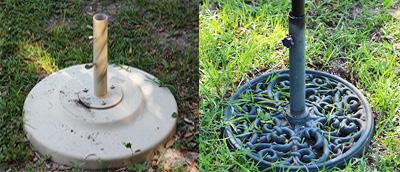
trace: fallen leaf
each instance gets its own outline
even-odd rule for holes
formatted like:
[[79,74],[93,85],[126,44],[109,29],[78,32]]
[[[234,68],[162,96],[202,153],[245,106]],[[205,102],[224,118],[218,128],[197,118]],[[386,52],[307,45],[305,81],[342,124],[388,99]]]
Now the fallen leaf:
[[194,132],[187,132],[186,134],[185,132],[184,138],[188,138],[193,136],[194,134]]
[[171,139],[165,144],[165,148],[170,148],[175,142],[175,137]]
[[156,166],[157,168],[158,161],[154,159],[151,161],[151,167],[155,168]]
[[198,166],[196,162],[192,161],[188,167],[187,171],[190,172],[198,172],[199,170],[198,171]]
[[195,117],[198,118],[200,117],[200,112],[199,111],[195,111],[193,112]]

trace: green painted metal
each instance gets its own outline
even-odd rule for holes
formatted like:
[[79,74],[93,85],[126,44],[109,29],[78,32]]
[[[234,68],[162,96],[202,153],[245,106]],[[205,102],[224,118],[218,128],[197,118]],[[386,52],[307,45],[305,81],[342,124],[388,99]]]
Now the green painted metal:
[[290,115],[300,117],[306,117],[305,100],[305,27],[304,4],[304,0],[298,1],[293,1],[293,8],[291,13],[289,13],[289,36],[293,40],[293,45],[289,47],[289,58],[290,80],[291,87],[290,90]]
[[342,167],[354,157],[359,156],[367,149],[373,134],[374,122],[370,105],[360,91],[345,80],[333,75],[318,71],[306,71],[305,52],[306,53],[304,0],[292,0],[292,10],[289,14],[289,35],[281,41],[289,50],[289,70],[270,72],[256,78],[241,87],[231,97],[224,113],[224,120],[232,120],[225,129],[225,133],[231,146],[235,149],[247,149],[249,157],[256,161],[258,167],[262,170],[291,171],[318,171],[324,169],[328,170],[335,167]]

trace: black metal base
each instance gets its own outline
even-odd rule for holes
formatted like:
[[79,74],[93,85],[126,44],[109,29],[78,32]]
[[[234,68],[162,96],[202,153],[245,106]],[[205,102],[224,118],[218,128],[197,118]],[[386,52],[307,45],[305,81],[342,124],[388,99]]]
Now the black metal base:
[[225,113],[225,120],[227,124],[225,128],[225,133],[234,149],[246,150],[248,156],[256,162],[261,169],[275,169],[279,171],[286,170],[295,171],[299,170],[308,171],[314,171],[336,167],[341,167],[353,157],[360,156],[369,144],[373,134],[374,122],[370,105],[360,91],[351,84],[341,78],[327,73],[316,71],[306,71],[306,99],[307,113],[299,117],[289,115],[289,70],[268,73],[254,79],[239,89],[229,100]]

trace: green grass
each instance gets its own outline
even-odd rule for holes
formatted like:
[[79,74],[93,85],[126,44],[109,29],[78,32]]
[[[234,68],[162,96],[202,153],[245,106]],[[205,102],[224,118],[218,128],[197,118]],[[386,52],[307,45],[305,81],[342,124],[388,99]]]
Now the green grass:
[[[400,22],[389,14],[390,8],[396,8],[400,5],[391,0],[375,1],[357,1],[353,0],[333,1],[321,1],[311,0],[306,2],[307,14],[307,68],[325,71],[338,75],[356,85],[366,96],[376,116],[376,131],[369,150],[363,158],[355,159],[345,167],[344,171],[400,171],[400,129],[399,125],[400,91],[400,56]],[[290,2],[278,0],[264,1],[232,0],[203,0],[200,6],[200,50],[200,112],[202,116],[200,123],[201,133],[199,137],[200,147],[200,169],[204,171],[257,171],[255,164],[248,160],[243,151],[230,151],[225,138],[221,137],[221,130],[224,123],[222,119],[224,106],[227,102],[227,97],[241,85],[263,72],[288,68],[288,49],[284,48],[280,42],[287,34],[287,14],[290,9]]]
[[[193,121],[197,120],[193,106],[198,103],[198,54],[197,43],[198,11],[196,1],[178,0],[152,1],[141,0],[135,1],[107,1],[97,2],[76,0],[63,2],[33,0],[33,1],[6,0],[0,2],[0,125],[0,171],[9,169],[34,171],[45,170],[46,158],[33,162],[33,151],[23,131],[22,109],[25,98],[33,86],[46,76],[56,71],[72,65],[92,62],[92,45],[89,38],[92,34],[91,28],[93,11],[102,11],[110,15],[109,36],[109,63],[129,65],[146,71],[158,77],[163,85],[170,88],[178,102],[180,119],[184,117]],[[190,145],[197,139],[181,141],[180,148],[192,151],[197,151],[197,146]],[[185,123],[180,121],[178,127],[178,132],[183,133],[186,129]]]

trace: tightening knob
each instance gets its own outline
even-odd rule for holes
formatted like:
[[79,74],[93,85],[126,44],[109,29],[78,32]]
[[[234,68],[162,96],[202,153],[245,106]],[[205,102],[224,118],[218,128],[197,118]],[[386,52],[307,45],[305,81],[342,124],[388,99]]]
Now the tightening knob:
[[291,48],[294,44],[294,42],[292,36],[288,35],[290,36],[285,37],[282,41],[283,45],[288,48]]

